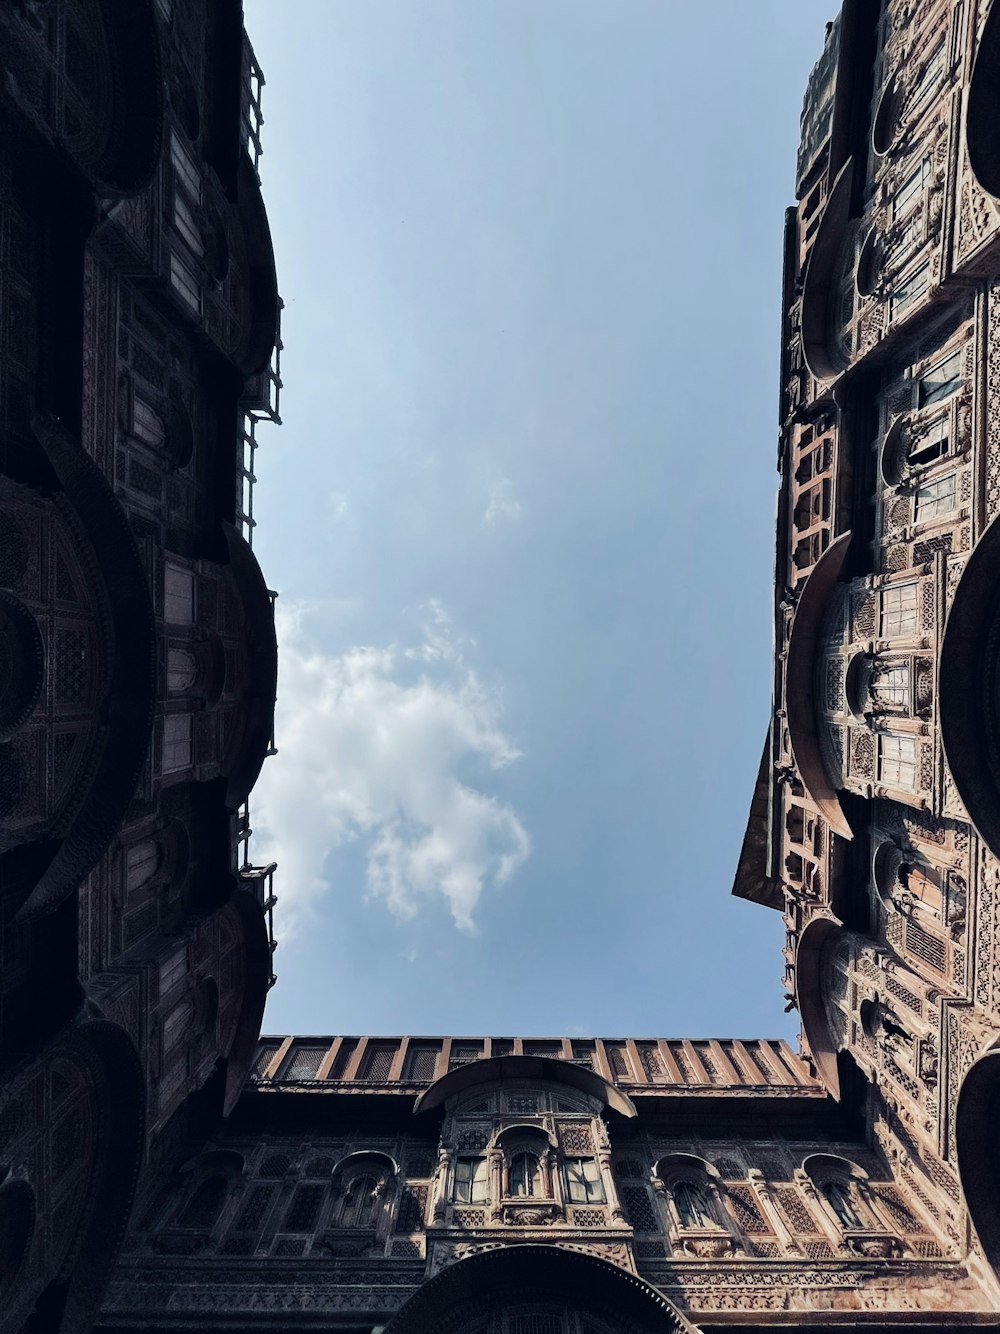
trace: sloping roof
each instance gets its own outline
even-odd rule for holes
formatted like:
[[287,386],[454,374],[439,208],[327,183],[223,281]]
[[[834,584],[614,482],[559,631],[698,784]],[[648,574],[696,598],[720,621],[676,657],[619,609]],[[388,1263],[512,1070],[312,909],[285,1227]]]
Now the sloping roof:
[[765,736],[760,764],[754,787],[747,825],[741,849],[732,892],[736,896],[783,911],[784,901],[780,885],[769,873],[768,852],[770,792],[770,730]]

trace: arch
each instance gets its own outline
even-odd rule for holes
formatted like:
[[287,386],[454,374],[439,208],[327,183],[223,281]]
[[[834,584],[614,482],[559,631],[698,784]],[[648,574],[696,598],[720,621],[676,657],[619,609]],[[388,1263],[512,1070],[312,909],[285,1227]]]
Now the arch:
[[341,1178],[345,1175],[372,1175],[386,1179],[393,1179],[399,1176],[400,1166],[391,1155],[377,1150],[359,1150],[346,1155],[337,1162],[331,1174],[333,1180]]
[[802,1170],[816,1185],[826,1174],[841,1175],[860,1182],[867,1182],[869,1178],[867,1172],[851,1160],[846,1159],[841,1155],[820,1152],[807,1155],[802,1162]]
[[872,859],[872,879],[880,899],[890,909],[894,908],[893,894],[899,887],[899,873],[903,863],[903,852],[892,838],[882,840],[875,849]]
[[1000,1050],[993,1049],[985,1053],[970,1067],[961,1086],[956,1111],[956,1139],[959,1177],[970,1217],[986,1258],[996,1274],[1000,1277],[1000,1137],[996,1134],[1000,1110]]
[[[942,745],[958,793],[974,825],[995,856],[1000,856],[1000,736],[995,697],[1000,679],[1000,517],[992,521],[971,554],[962,573],[945,623],[939,666],[939,708]],[[1000,11],[994,9],[992,18],[1000,17]]]
[[636,1117],[636,1108],[629,1098],[594,1072],[557,1058],[520,1056],[514,1055],[478,1060],[451,1070],[439,1078],[417,1097],[414,1107],[414,1114],[434,1109],[465,1090],[480,1084],[502,1084],[507,1081],[564,1083],[600,1100],[603,1104],[628,1118]]
[[1000,198],[1000,62],[1000,9],[994,2],[986,19],[976,55],[968,91],[966,131],[967,149],[971,168],[978,183],[990,195]]
[[241,686],[241,725],[234,728],[233,740],[227,745],[221,768],[227,781],[225,801],[230,808],[238,807],[247,797],[258,777],[269,747],[273,729],[277,679],[277,646],[272,603],[263,575],[248,543],[230,523],[223,524],[229,556],[229,569],[242,607],[247,656],[247,679]]
[[518,1244],[477,1253],[450,1265],[423,1285],[390,1320],[384,1334],[460,1334],[477,1315],[529,1302],[549,1303],[606,1321],[621,1334],[693,1334],[694,1328],[672,1304],[643,1279],[600,1258],[556,1244]]
[[837,347],[831,308],[838,291],[841,252],[849,220],[853,189],[854,160],[850,157],[839,172],[830,191],[807,264],[803,282],[801,325],[803,354],[810,371],[819,380],[832,378],[846,368],[847,361]]
[[853,833],[827,773],[818,736],[814,684],[814,667],[817,649],[829,597],[840,577],[852,539],[852,532],[846,532],[835,539],[817,562],[800,595],[792,624],[787,654],[785,696],[788,729],[796,765],[811,799],[834,831],[847,841],[853,839]]
[[877,156],[884,156],[891,147],[896,127],[897,111],[897,98],[896,77],[894,73],[883,88],[879,97],[872,125],[872,148]]
[[87,453],[68,436],[56,419],[46,414],[34,420],[35,433],[75,514],[100,583],[110,622],[107,631],[113,650],[106,690],[104,737],[100,752],[94,759],[94,777],[77,802],[74,815],[55,853],[19,911],[22,919],[40,916],[57,906],[91,871],[112,840],[133,797],[150,745],[156,695],[156,634],[153,607],[145,569],[127,519],[103,474]]
[[548,1147],[556,1147],[556,1141],[553,1135],[540,1124],[522,1123],[515,1123],[503,1127],[496,1134],[494,1140],[495,1145],[503,1149],[517,1141],[534,1140],[544,1144]]
[[[100,14],[109,67],[109,82],[105,132],[93,143],[82,146],[74,155],[104,197],[120,198],[136,194],[151,182],[161,152],[164,90],[158,27],[152,0],[105,0],[93,9]],[[73,154],[73,142],[66,144]]]
[[823,963],[828,950],[841,937],[843,929],[839,923],[829,917],[818,917],[809,922],[800,936],[795,965],[796,987],[796,1001],[802,1020],[803,1029],[817,1073],[829,1093],[836,1099],[840,1099],[840,1086],[837,1059],[838,1045],[827,1016],[824,993]]
[[667,1185],[673,1180],[686,1175],[694,1174],[717,1181],[721,1179],[719,1171],[712,1163],[696,1154],[679,1152],[665,1155],[654,1164],[653,1174]]

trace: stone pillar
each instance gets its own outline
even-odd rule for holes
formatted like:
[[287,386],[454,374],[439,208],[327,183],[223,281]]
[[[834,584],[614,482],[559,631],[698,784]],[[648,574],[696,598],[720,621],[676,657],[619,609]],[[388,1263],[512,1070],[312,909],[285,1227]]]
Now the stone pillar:
[[504,1179],[506,1172],[504,1154],[500,1148],[494,1146],[489,1153],[489,1175],[492,1206],[490,1212],[491,1221],[502,1222],[501,1200],[504,1194]]
[[442,1146],[439,1151],[438,1161],[432,1189],[432,1223],[438,1225],[444,1225],[447,1208],[451,1194],[455,1154],[452,1148]]
[[811,1211],[818,1219],[819,1225],[836,1252],[844,1253],[848,1251],[839,1222],[833,1218],[831,1206],[821,1195],[806,1172],[799,1168],[794,1173],[795,1184],[811,1207]]

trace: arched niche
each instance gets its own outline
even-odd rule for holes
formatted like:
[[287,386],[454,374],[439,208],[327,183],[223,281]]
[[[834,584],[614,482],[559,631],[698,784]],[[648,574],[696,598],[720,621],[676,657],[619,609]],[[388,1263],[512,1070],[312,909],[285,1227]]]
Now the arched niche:
[[153,0],[76,0],[72,6],[64,6],[63,22],[83,24],[78,37],[87,43],[90,68],[93,72],[92,87],[79,92],[73,131],[63,126],[62,137],[69,153],[85,171],[100,195],[108,199],[135,195],[152,180],[161,152],[164,92],[159,35]]
[[1000,856],[1000,726],[997,719],[996,702],[1000,676],[1000,519],[993,519],[973,551],[961,575],[945,625],[939,665],[938,702],[942,744],[958,794],[976,828],[995,856]]
[[785,701],[788,731],[797,768],[810,797],[834,832],[847,840],[853,839],[853,834],[825,765],[818,729],[815,683],[815,662],[829,599],[840,578],[853,535],[848,531],[836,538],[816,563],[800,594],[791,628],[786,665]]
[[839,1100],[840,1090],[837,1056],[839,1044],[828,1017],[828,999],[825,994],[827,961],[831,952],[843,940],[843,929],[839,923],[828,917],[818,917],[809,922],[801,934],[795,960],[796,998],[804,1032],[818,1075],[831,1096]]
[[563,1083],[600,1100],[602,1104],[631,1119],[636,1116],[635,1106],[629,1098],[594,1072],[569,1062],[554,1058],[511,1055],[474,1061],[450,1071],[438,1079],[417,1097],[413,1112],[421,1113],[443,1105],[450,1099],[478,1085],[500,1085],[511,1082],[524,1083]]
[[1000,9],[994,2],[987,16],[977,50],[968,92],[966,131],[967,149],[973,174],[981,187],[992,196],[1000,198]]
[[993,1049],[982,1056],[968,1070],[959,1093],[956,1116],[956,1138],[959,1175],[969,1214],[987,1261],[1000,1278],[1000,1136],[996,1133],[1000,1120],[1000,1050]]
[[[643,1279],[603,1259],[558,1244],[552,1245],[513,1245],[481,1252],[452,1264],[420,1287],[388,1323],[384,1334],[460,1334],[481,1328],[484,1311],[499,1319],[506,1311],[528,1312],[535,1303],[542,1307],[556,1308],[590,1320],[622,1334],[693,1334],[694,1328],[674,1306]],[[501,1330],[503,1324],[493,1324],[488,1329]]]
[[854,161],[852,157],[841,167],[828,196],[804,274],[801,313],[801,328],[803,353],[810,372],[819,380],[832,378],[846,368],[847,361],[840,348],[842,330],[837,327],[843,252],[850,215],[853,187]]
[[156,636],[152,602],[144,565],[126,516],[100,469],[54,418],[45,413],[35,418],[34,431],[62,490],[56,499],[74,536],[81,563],[93,583],[102,612],[99,627],[104,675],[98,684],[103,711],[102,726],[95,734],[86,763],[88,781],[74,792],[71,806],[59,816],[63,831],[55,851],[19,911],[23,920],[52,911],[91,871],[110,844],[135,793],[150,743],[156,696]]

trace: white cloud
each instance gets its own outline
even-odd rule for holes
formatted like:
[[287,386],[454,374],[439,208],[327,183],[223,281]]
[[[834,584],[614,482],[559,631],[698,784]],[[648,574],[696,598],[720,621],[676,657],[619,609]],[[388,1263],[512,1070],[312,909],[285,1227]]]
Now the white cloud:
[[506,478],[500,478],[491,483],[487,504],[483,514],[483,523],[491,526],[503,520],[514,521],[521,517],[522,507],[515,493],[512,481]]
[[338,519],[344,517],[349,507],[348,498],[342,493],[335,490],[330,492],[328,499],[333,517]]
[[280,665],[276,735],[280,753],[267,761],[251,801],[255,837],[252,850],[255,862],[278,861],[284,936],[305,920],[330,888],[323,865],[330,850],[363,839],[367,852],[365,892],[401,918],[412,918],[424,903],[443,896],[459,929],[473,932],[475,910],[483,892],[510,879],[529,854],[530,839],[513,809],[466,777],[478,765],[481,779],[515,761],[520,753],[500,728],[500,699],[464,664],[463,653],[472,643],[456,634],[444,608],[435,601],[426,607],[421,643],[409,648],[356,646],[337,656],[326,655],[309,640],[307,609],[278,602]]

